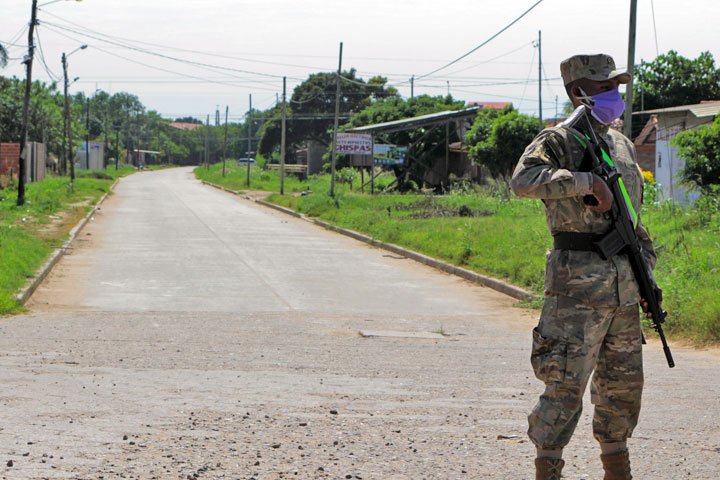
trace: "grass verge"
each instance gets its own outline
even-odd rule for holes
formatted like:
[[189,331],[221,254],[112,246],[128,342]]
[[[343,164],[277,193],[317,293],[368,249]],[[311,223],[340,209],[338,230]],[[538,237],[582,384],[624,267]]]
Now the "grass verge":
[[[551,244],[544,217],[542,202],[497,195],[491,192],[462,193],[439,196],[388,194],[372,196],[349,190],[349,186],[340,186],[334,199],[327,195],[329,180],[326,174],[286,188],[287,195],[270,194],[268,201],[349,229],[364,233],[383,241],[393,243],[493,277],[500,278],[542,296],[545,255]],[[662,205],[645,207],[642,219],[653,236],[659,259],[655,277],[664,291],[664,307],[669,312],[665,329],[672,337],[685,339],[696,345],[720,344],[720,279],[720,216],[717,209],[685,208]],[[225,178],[218,174],[217,165],[208,170],[196,170],[198,177],[234,190],[242,190],[244,178],[228,169]],[[257,182],[251,181],[251,188],[276,192],[276,172],[264,172],[256,168]],[[538,307],[541,302],[532,302],[524,306]],[[300,191],[314,193],[307,195],[292,194]]]
[[13,186],[0,190],[0,314],[14,313],[22,310],[22,306],[15,300],[14,296],[40,268],[54,249],[62,245],[71,230],[109,189],[116,178],[132,173],[136,170],[131,167],[122,167],[116,171],[112,169],[100,171],[76,171],[76,180],[72,189],[68,178],[50,176],[42,181],[26,184],[25,204],[19,208],[16,204],[18,190]]

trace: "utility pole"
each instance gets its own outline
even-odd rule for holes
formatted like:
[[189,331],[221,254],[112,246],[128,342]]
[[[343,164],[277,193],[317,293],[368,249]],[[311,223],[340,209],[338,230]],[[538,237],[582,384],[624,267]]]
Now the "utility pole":
[[284,185],[285,163],[286,137],[286,77],[283,77],[282,109],[281,136],[281,152],[280,179],[280,194],[283,195],[284,193]]
[[32,76],[32,67],[34,51],[34,30],[36,23],[37,0],[32,1],[31,19],[28,36],[28,54],[25,60],[26,68],[26,77],[25,92],[22,115],[21,144],[20,148],[21,152],[19,160],[19,169],[17,205],[22,206],[25,202],[25,189],[26,161],[28,154],[27,147],[29,106],[31,90]]
[[229,106],[226,105],[225,118],[224,134],[223,149],[223,159],[222,176],[225,177],[226,173],[226,155],[227,141],[228,119]]
[[542,98],[542,48],[541,31],[538,31],[538,92],[539,126],[539,130],[542,131],[543,127],[543,121]]
[[89,129],[90,101],[90,97],[87,97],[86,102],[86,134],[85,138],[86,154],[86,168],[90,170],[90,163],[89,140]]
[[246,172],[247,174],[246,179],[246,183],[247,187],[250,187],[250,160],[252,153],[252,143],[251,139],[252,125],[252,117],[251,119],[252,111],[252,94],[249,94],[249,107],[247,120],[248,142],[248,150],[246,153],[247,163]]
[[410,98],[414,98],[414,83],[415,77],[413,74],[410,80]]
[[635,51],[636,33],[637,0],[631,0],[629,25],[628,58],[627,71],[630,75],[630,80],[626,87],[624,125],[624,135],[631,140],[632,130],[632,112],[633,90],[633,76]]
[[119,133],[119,129],[116,129],[116,144],[115,148],[116,152],[115,159],[115,169],[117,172],[118,168],[118,165],[120,152]]
[[334,197],[335,193],[335,179],[336,161],[337,129],[338,131],[339,115],[340,91],[341,89],[340,80],[342,64],[343,44],[344,43],[340,42],[339,57],[339,65],[336,77],[336,97],[335,108],[334,123],[332,147],[331,158],[331,181],[330,196]]
[[68,114],[69,110],[68,89],[67,62],[65,53],[63,53],[61,58],[62,62],[64,78],[64,102],[63,127],[64,125],[63,134],[63,138],[62,161],[59,174],[64,175],[67,170],[67,163],[69,156],[67,151],[71,148],[67,145],[68,135]]
[[209,170],[209,115],[208,113],[206,121],[205,138],[205,160],[206,170]]

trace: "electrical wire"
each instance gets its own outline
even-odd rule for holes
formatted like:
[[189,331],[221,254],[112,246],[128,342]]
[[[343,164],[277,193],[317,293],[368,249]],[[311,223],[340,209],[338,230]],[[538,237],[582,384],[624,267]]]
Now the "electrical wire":
[[512,26],[525,16],[542,2],[544,0],[539,0],[514,20],[499,31],[476,47],[445,65],[426,74],[416,77],[416,79],[424,78],[434,74],[456,63],[470,55],[493,40]]
[[533,55],[530,64],[530,69],[528,75],[528,81],[525,85],[522,94],[521,99],[518,105],[518,109],[520,106],[524,101],[526,91],[530,78],[532,74],[535,56],[538,50],[534,49],[533,50]]
[[159,53],[133,46],[102,38],[95,35],[83,32],[50,22],[44,21],[44,25],[49,25],[55,28],[74,33],[81,36],[91,38],[102,42],[107,43],[142,53],[186,64],[202,67],[210,68],[216,70],[234,72],[273,78],[289,78],[293,80],[302,81],[300,78],[251,71],[193,61]]
[[244,61],[252,63],[259,63],[279,66],[283,66],[307,69],[316,71],[325,69],[327,67],[316,67],[305,65],[292,64],[249,59],[232,55],[220,54],[204,51],[180,48],[150,42],[146,42],[107,34],[91,29],[63,18],[59,16],[43,10],[43,12],[51,16],[89,32],[117,41],[126,42],[157,47],[167,50],[188,53],[200,54],[206,56]]
[[653,23],[654,36],[655,42],[656,52],[656,56],[660,56],[659,55],[658,36],[657,35],[656,20],[654,6],[654,0],[650,0]]
[[[212,83],[230,86],[238,86],[242,84],[234,83],[209,79],[192,75],[166,69],[135,60],[116,53],[111,52],[94,44],[93,49],[118,58],[149,68],[167,73],[169,73],[208,83]],[[44,23],[43,28],[75,41],[79,41],[79,40],[56,30]],[[270,91],[274,91],[276,90],[250,85],[255,89]],[[247,81],[248,84],[262,83],[256,80]]]
[[47,64],[43,50],[40,35],[39,29],[35,29],[35,36],[37,40],[38,50],[40,59],[45,71],[49,75],[51,82],[58,82],[60,77],[51,70]]
[[520,46],[503,54],[502,54],[485,61],[479,62],[462,69],[451,72],[445,75],[448,77],[452,76],[458,73],[460,73],[484,64],[490,63],[498,59],[503,58],[517,52],[518,51],[531,45],[534,42],[527,42]]

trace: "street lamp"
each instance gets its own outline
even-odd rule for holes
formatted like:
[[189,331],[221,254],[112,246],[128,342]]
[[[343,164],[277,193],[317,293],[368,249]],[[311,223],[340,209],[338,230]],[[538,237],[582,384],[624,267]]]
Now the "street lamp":
[[[73,146],[72,141],[72,127],[70,119],[70,115],[68,93],[68,87],[69,87],[67,71],[67,59],[77,51],[86,49],[88,45],[84,44],[67,54],[63,53],[62,55],[62,59],[64,78],[64,114],[68,147],[63,165],[63,170],[65,170],[68,159],[70,163],[71,184],[75,180],[74,161],[72,157]],[[73,80],[73,84],[78,79],[77,77]]]

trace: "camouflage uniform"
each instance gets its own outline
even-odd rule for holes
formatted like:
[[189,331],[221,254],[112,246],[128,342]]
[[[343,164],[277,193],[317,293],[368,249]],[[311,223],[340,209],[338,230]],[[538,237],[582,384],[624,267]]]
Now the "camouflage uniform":
[[[596,252],[554,249],[547,254],[545,282],[545,301],[538,326],[533,331],[532,365],[537,377],[547,386],[529,417],[529,435],[536,447],[544,449],[561,449],[568,443],[581,413],[583,393],[592,372],[591,397],[595,408],[593,426],[595,439],[603,443],[622,442],[630,436],[638,420],[643,382],[639,309],[639,290],[626,255],[619,255],[604,261]],[[593,175],[580,169],[585,153],[585,147],[566,126],[544,129],[526,149],[514,171],[511,186],[517,195],[542,199],[545,205],[547,222],[551,233],[565,232],[606,233],[613,223],[607,213],[597,213],[585,207],[582,196],[592,193]],[[625,136],[591,119],[593,129],[606,146],[623,178],[635,210],[639,212],[642,200],[643,178],[635,160],[634,146]],[[655,266],[655,255],[647,232],[640,222],[637,231],[650,266]]]

